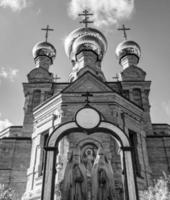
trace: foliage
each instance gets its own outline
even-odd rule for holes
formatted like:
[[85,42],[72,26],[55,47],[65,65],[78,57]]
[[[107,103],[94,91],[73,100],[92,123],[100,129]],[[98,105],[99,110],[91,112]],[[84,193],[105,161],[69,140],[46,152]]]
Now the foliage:
[[164,176],[155,181],[154,182],[153,186],[150,186],[147,190],[143,191],[140,192],[140,200],[170,200],[170,176],[164,175]]
[[0,184],[0,200],[16,200],[16,198],[17,200],[15,191],[10,188],[6,187],[4,186],[6,185]]

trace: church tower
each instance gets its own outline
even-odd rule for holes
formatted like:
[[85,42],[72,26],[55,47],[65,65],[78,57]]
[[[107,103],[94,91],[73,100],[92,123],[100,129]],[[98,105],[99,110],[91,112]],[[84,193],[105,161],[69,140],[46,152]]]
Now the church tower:
[[23,199],[61,200],[59,199],[70,200],[80,199],[87,200],[107,199],[122,200],[139,200],[139,191],[147,187],[151,183],[150,168],[146,144],[146,136],[152,133],[152,127],[150,119],[149,93],[150,87],[150,81],[145,80],[146,73],[138,66],[141,54],[140,46],[136,42],[127,40],[127,38],[117,46],[116,53],[119,63],[123,68],[120,80],[111,82],[107,81],[102,70],[102,60],[107,50],[108,43],[106,37],[98,30],[94,28],[88,27],[90,13],[86,10],[81,14],[86,18],[82,21],[85,25],[85,28],[79,28],[70,33],[65,41],[65,51],[72,65],[72,70],[69,76],[69,82],[65,83],[56,83],[48,70],[56,55],[56,51],[52,44],[46,42],[38,43],[33,49],[33,56],[37,67],[28,74],[28,83],[24,83],[24,91],[27,98],[25,109],[25,132],[31,133],[33,130],[32,139],[32,146],[30,166],[27,173],[27,187]]
[[150,87],[151,81],[147,81],[145,80],[146,72],[139,67],[138,68],[138,64],[140,60],[141,55],[141,51],[140,47],[136,42],[128,40],[125,37],[125,40],[118,45],[116,49],[116,55],[119,61],[119,63],[122,67],[123,69],[121,73],[121,83],[124,95],[128,99],[133,102],[144,110],[144,120],[143,122],[145,131],[147,135],[153,134],[152,133],[152,126],[150,116],[150,110],[149,97]]
[[46,31],[46,41],[40,42],[36,44],[33,48],[32,52],[35,64],[35,69],[31,70],[27,76],[28,80],[28,83],[23,83],[24,94],[25,96],[24,114],[23,131],[23,135],[26,136],[31,136],[31,135],[33,131],[33,109],[50,97],[53,95],[52,84],[54,80],[53,74],[49,72],[49,68],[53,63],[56,56],[56,50],[53,45],[48,42],[47,43],[48,31],[52,31],[54,29],[50,29],[48,25],[46,29],[41,29]]
[[87,27],[89,28],[80,28],[71,32],[65,41],[65,48],[66,54],[69,58],[73,65],[72,71],[70,74],[69,78],[70,82],[72,82],[79,78],[81,75],[88,71],[89,72],[103,81],[105,81],[105,78],[103,73],[101,69],[101,63],[104,55],[107,49],[107,42],[105,36],[100,32],[96,29]]
[[25,200],[140,200],[140,191],[147,189],[155,178],[159,178],[163,172],[170,174],[170,124],[152,124],[150,114],[150,106],[149,97],[151,81],[146,80],[146,73],[140,66],[140,60],[142,52],[140,45],[135,41],[127,39],[126,31],[131,30],[123,25],[120,29],[124,34],[124,40],[118,44],[115,50],[116,57],[121,69],[116,81],[108,81],[104,74],[104,67],[102,62],[109,45],[105,36],[100,30],[88,26],[93,22],[89,19],[92,14],[85,10],[78,16],[85,17],[81,22],[85,26],[76,29],[69,33],[64,44],[66,55],[70,62],[71,70],[67,82],[57,82],[50,70],[51,65],[55,65],[56,49],[48,40],[48,32],[54,30],[48,27],[41,29],[46,32],[45,41],[39,42],[34,46],[32,52],[35,66],[27,75],[28,82],[22,83],[25,97],[23,126],[12,126],[0,131],[0,183],[15,190],[19,197]]

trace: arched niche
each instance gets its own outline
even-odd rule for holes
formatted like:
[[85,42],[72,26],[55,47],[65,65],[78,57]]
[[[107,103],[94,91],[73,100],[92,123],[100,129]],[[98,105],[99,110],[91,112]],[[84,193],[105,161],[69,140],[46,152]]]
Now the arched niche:
[[[109,122],[102,121],[99,126],[92,131],[84,133],[87,134],[92,134],[96,132],[101,131],[105,134],[109,134],[116,140],[122,151],[121,156],[121,160],[124,171],[124,175],[125,179],[124,182],[125,196],[125,200],[138,200],[139,198],[138,196],[136,178],[134,172],[134,168],[132,160],[132,149],[131,149],[129,140],[126,134],[119,128],[113,124]],[[76,131],[80,131],[83,132],[83,130],[77,126],[78,125],[74,122],[68,122],[56,128],[50,136],[48,140],[47,145],[45,149],[46,153],[45,158],[45,166],[44,170],[43,179],[42,191],[41,200],[53,200],[54,198],[55,177],[56,171],[55,166],[56,162],[56,158],[58,154],[58,145],[62,138],[67,135],[71,133]]]

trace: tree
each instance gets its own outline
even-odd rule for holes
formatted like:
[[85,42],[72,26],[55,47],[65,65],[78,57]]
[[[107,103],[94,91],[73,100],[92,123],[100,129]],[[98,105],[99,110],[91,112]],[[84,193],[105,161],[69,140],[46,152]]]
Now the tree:
[[17,198],[16,192],[12,189],[8,187],[7,186],[6,188],[4,184],[0,184],[0,200],[16,200]]
[[154,182],[153,186],[151,186],[146,190],[140,192],[140,200],[170,200],[170,176],[164,175],[164,176],[155,181]]

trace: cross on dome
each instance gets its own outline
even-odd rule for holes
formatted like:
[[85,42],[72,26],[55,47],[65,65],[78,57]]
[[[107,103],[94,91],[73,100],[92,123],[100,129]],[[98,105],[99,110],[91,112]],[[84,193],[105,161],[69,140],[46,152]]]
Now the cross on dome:
[[82,16],[85,18],[81,21],[79,22],[82,23],[85,25],[85,28],[88,28],[88,24],[92,23],[94,22],[89,20],[89,16],[93,16],[93,14],[91,13],[89,13],[89,11],[85,9],[82,13],[78,14],[78,16]]
[[47,42],[48,36],[48,32],[50,31],[54,31],[54,29],[52,29],[48,26],[50,25],[47,25],[46,28],[42,28],[41,30],[46,31],[45,38],[46,43]]
[[125,27],[124,23],[122,26],[122,28],[118,28],[117,30],[119,31],[123,31],[123,35],[125,40],[127,40],[127,35],[126,31],[131,30],[130,28]]

